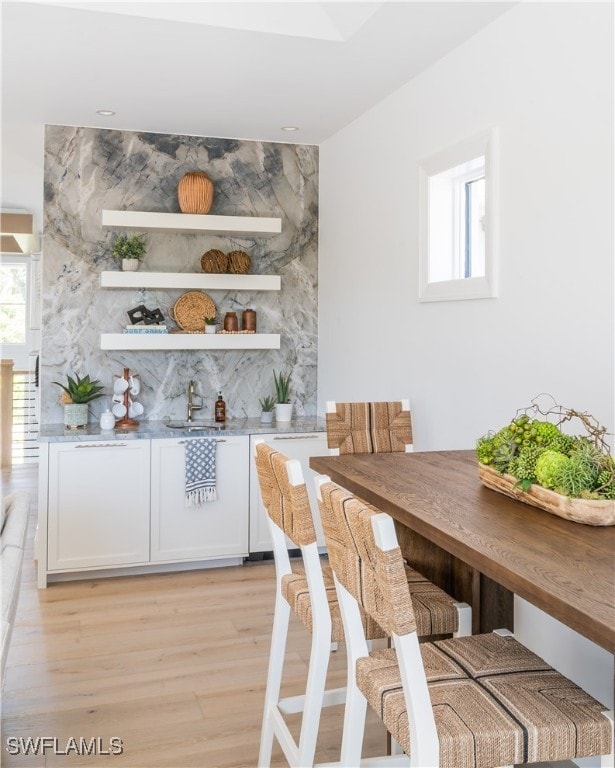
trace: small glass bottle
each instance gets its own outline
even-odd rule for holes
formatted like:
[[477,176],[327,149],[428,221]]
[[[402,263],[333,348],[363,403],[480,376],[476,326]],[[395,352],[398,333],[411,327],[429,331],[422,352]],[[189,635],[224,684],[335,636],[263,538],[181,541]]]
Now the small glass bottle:
[[216,400],[214,409],[215,417],[215,422],[225,422],[226,418],[226,406],[225,402],[222,397],[222,392],[220,391],[218,395],[218,399]]
[[238,332],[238,320],[236,312],[226,312],[224,319],[224,330],[228,332]]

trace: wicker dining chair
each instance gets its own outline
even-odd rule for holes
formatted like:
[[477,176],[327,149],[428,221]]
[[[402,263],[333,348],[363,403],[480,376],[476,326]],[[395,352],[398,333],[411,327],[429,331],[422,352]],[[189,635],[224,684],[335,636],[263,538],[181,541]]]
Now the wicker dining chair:
[[[346,695],[345,688],[325,690],[326,677],[332,644],[344,640],[343,625],[336,594],[331,567],[321,565],[312,513],[300,463],[287,458],[262,442],[257,442],[255,459],[262,499],[267,512],[273,547],[276,575],[276,593],[272,637],[258,765],[262,768],[269,765],[274,737],[278,740],[290,766],[313,766],[321,707],[344,703]],[[407,576],[416,600],[416,610],[422,635],[443,634],[469,634],[471,630],[471,610],[468,605],[455,603],[452,598],[408,567]],[[291,609],[312,634],[306,695],[280,699],[280,693],[287,636]],[[383,629],[366,614],[361,614],[363,636],[369,640],[384,637]],[[299,740],[295,741],[282,715],[302,712]],[[302,567],[291,567],[287,548],[289,544],[301,551]]]
[[412,430],[411,415],[408,400],[388,402],[343,402],[327,401],[325,416],[328,445],[331,455],[402,452],[412,451]]
[[[407,765],[423,768],[486,768],[602,755],[600,766],[613,766],[613,713],[514,639],[509,630],[418,644],[416,611],[410,597],[393,520],[333,483],[325,476],[318,476],[316,484],[347,643],[348,665],[347,699],[340,766],[355,768],[360,762],[366,706],[368,702],[409,757]],[[391,636],[394,648],[369,651],[359,618],[362,611],[371,616]]]

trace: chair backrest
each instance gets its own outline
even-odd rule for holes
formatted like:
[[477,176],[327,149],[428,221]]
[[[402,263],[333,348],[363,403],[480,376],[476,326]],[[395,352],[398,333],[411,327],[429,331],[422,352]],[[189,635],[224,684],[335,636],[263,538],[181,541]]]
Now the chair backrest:
[[362,402],[340,403],[328,401],[326,405],[326,426],[328,446],[332,453],[341,454],[352,454],[407,452],[412,450],[412,427],[409,400],[389,402]]
[[335,484],[317,479],[318,497],[322,524],[326,539],[330,563],[338,581],[353,597],[361,608],[381,626],[387,634],[405,635],[416,631],[416,623],[406,576],[404,561],[393,529],[394,545],[385,551],[377,546],[371,522],[386,519],[392,524],[392,519]]
[[302,474],[299,462],[291,460],[264,443],[258,443],[256,447],[256,464],[263,503],[270,518],[285,534],[295,546],[302,547],[316,542],[316,534],[307,490]]

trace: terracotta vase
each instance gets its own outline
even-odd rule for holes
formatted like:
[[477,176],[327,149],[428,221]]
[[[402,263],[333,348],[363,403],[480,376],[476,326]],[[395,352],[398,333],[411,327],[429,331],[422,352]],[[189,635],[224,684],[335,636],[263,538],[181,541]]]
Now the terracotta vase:
[[181,212],[191,214],[207,214],[211,207],[213,201],[214,191],[213,183],[205,173],[201,171],[192,171],[185,174],[180,181],[178,185],[178,201]]

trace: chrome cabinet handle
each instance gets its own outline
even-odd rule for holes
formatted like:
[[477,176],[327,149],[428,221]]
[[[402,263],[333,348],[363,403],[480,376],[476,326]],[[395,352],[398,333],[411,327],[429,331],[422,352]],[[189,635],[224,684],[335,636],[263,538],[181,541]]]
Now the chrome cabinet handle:
[[125,447],[129,444],[125,443],[114,442],[112,443],[100,443],[84,444],[80,443],[75,446],[77,448],[108,448],[121,447]]
[[[310,434],[312,435],[298,434],[300,435],[278,436],[274,437],[273,440],[288,440],[309,439],[317,439],[322,436],[319,434]],[[323,435],[326,433],[322,433]]]
[[[181,445],[190,442],[190,440],[179,440],[177,444]],[[223,443],[228,441],[225,439],[216,439],[215,442],[218,443]]]

